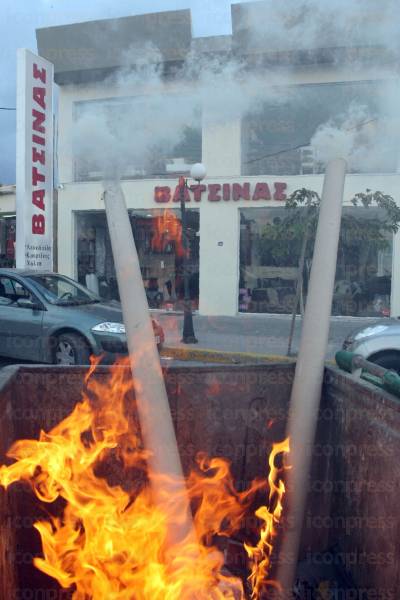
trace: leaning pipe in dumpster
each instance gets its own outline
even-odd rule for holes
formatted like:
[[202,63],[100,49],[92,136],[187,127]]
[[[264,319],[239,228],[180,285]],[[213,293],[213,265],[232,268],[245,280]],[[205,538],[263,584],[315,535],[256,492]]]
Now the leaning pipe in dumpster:
[[155,503],[168,514],[168,502],[174,497],[172,509],[181,524],[173,529],[168,528],[168,545],[176,544],[183,539],[195,543],[196,539],[177,444],[158,352],[142,278],[137,251],[123,193],[119,183],[112,181],[104,184],[104,200],[113,255],[125,327],[136,401],[142,436],[145,447],[151,454],[148,460],[149,468],[149,478]]
[[323,189],[305,312],[299,349],[291,397],[287,431],[290,438],[290,449],[289,460],[291,468],[287,473],[287,527],[283,532],[282,546],[279,557],[277,578],[282,588],[283,597],[289,597],[294,584],[300,541],[309,485],[309,480],[312,456],[323,378],[325,357],[327,348],[336,266],[346,168],[346,161],[339,158],[331,161],[327,165]]

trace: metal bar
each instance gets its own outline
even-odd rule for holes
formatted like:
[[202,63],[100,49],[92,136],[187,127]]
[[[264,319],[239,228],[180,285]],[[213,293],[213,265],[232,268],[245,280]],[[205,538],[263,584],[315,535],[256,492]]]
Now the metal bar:
[[195,543],[196,538],[173,425],[158,352],[141,274],[139,261],[123,193],[119,183],[111,182],[105,185],[104,199],[118,285],[121,301],[134,386],[136,402],[143,440],[146,448],[151,453],[148,459],[149,477],[155,502],[167,516],[168,524],[168,541],[170,546],[185,538]]
[[279,560],[278,579],[285,597],[292,592],[295,576],[300,542],[309,484],[309,478],[323,377],[325,356],[327,346],[336,267],[346,165],[344,159],[335,159],[327,165],[318,222],[308,294],[298,357],[292,390],[287,431],[290,441],[290,449],[289,460],[292,467],[288,472],[286,504],[288,527],[283,533],[283,542]]

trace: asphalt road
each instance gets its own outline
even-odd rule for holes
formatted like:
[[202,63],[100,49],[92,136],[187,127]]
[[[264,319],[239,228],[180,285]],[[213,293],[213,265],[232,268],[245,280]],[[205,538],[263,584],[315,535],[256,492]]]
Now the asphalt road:
[[[243,352],[286,355],[288,344],[291,317],[287,315],[256,315],[245,314],[234,317],[206,317],[194,315],[193,320],[195,334],[198,340],[198,344],[189,347]],[[326,359],[334,358],[335,353],[341,346],[347,334],[357,328],[366,326],[377,320],[373,318],[332,317]],[[187,346],[180,342],[182,336],[183,316],[152,311],[163,327],[166,335],[166,346]],[[297,352],[300,340],[301,320],[298,316],[296,322],[294,340],[292,347],[293,352]]]
[[[152,315],[159,320],[164,329],[166,337],[165,346],[183,347],[280,355],[286,355],[290,325],[290,315],[255,315],[245,314],[234,317],[206,317],[195,314],[193,318],[195,334],[198,340],[198,344],[188,346],[180,342],[182,336],[183,322],[183,315],[152,310]],[[376,320],[371,318],[332,317],[331,322],[329,340],[326,358],[331,359],[340,347],[347,334],[357,328],[367,325]],[[300,336],[301,320],[297,317],[293,347],[295,353],[298,349]],[[0,367],[10,363],[15,365],[16,361],[0,358]]]

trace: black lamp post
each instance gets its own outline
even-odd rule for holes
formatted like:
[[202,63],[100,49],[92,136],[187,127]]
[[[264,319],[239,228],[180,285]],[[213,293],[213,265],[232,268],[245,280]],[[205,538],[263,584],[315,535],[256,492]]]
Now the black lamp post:
[[[194,332],[192,310],[189,285],[189,275],[187,262],[188,258],[189,244],[187,225],[185,199],[186,191],[188,184],[186,177],[180,177],[179,180],[181,219],[182,229],[183,260],[184,298],[184,314],[182,342],[188,344],[194,344],[198,342]],[[205,177],[206,173],[204,166],[200,163],[196,163],[191,170],[191,177],[199,183]]]

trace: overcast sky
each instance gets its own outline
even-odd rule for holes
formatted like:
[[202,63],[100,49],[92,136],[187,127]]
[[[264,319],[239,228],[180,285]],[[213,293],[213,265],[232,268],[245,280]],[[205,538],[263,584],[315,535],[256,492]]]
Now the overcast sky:
[[[40,27],[51,26],[96,19],[118,17],[153,12],[191,8],[192,16],[193,36],[201,36],[231,33],[230,6],[235,0],[30,0],[1,0],[1,8],[0,37],[1,41],[0,68],[1,76],[0,107],[15,107],[16,49],[21,46],[36,51],[35,29]],[[15,183],[15,112],[0,110],[1,135],[0,140],[0,183],[5,184]]]

